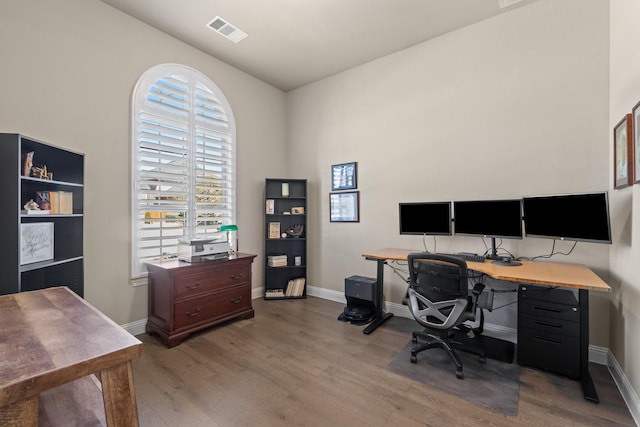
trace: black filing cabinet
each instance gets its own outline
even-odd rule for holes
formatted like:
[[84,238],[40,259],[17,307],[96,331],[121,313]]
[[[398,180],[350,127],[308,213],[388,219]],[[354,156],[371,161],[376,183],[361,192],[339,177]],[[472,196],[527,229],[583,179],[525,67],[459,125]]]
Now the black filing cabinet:
[[576,379],[581,377],[581,342],[580,330],[581,308],[575,295],[571,290],[521,284],[519,288],[518,303],[518,334],[517,357],[520,365],[542,369]]

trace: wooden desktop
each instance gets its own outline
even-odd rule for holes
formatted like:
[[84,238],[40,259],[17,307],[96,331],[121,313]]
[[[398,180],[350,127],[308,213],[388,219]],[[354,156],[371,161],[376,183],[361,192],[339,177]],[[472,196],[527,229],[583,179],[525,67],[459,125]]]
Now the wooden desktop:
[[[468,268],[498,280],[557,288],[574,289],[578,291],[579,341],[579,378],[581,382],[585,399],[597,403],[599,400],[588,367],[589,325],[588,310],[589,304],[588,291],[611,292],[610,286],[585,265],[554,262],[529,261],[523,260],[521,266],[507,266],[495,264],[489,259],[484,262],[467,262]],[[382,309],[383,294],[384,266],[388,261],[407,261],[408,254],[421,251],[395,248],[386,248],[362,254],[367,260],[377,261],[377,284],[379,305],[374,320],[364,333],[370,333],[391,317],[392,313],[385,313]]]

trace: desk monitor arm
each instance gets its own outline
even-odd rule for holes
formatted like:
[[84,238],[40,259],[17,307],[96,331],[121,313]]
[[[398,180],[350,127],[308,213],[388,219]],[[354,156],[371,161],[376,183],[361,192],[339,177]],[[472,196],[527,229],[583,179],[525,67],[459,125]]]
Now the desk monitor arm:
[[504,266],[520,266],[523,264],[517,261],[516,261],[511,257],[500,256],[497,254],[496,239],[495,237],[491,237],[491,250],[490,254],[486,256],[486,259],[493,260],[493,264]]

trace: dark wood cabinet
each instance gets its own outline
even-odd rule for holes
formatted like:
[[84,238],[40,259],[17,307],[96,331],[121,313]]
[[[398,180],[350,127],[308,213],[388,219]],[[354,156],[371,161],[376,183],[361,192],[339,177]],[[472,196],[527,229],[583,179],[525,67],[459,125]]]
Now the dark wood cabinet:
[[[18,134],[1,133],[0,138],[0,193],[5,205],[0,214],[0,234],[2,238],[0,245],[0,295],[61,286],[66,286],[83,297],[84,285],[83,229],[84,155],[61,148]],[[55,208],[47,211],[26,210],[25,205],[31,200],[38,202],[39,196],[46,195],[52,199]],[[25,158],[30,152],[32,166],[47,170],[48,176],[35,175],[25,164]]]
[[176,346],[191,333],[234,318],[252,318],[254,314],[251,299],[251,265],[256,255],[239,253],[226,259],[196,263],[190,263],[174,260],[146,264],[149,274],[148,297],[148,316],[146,331],[151,334],[156,333],[168,347]]

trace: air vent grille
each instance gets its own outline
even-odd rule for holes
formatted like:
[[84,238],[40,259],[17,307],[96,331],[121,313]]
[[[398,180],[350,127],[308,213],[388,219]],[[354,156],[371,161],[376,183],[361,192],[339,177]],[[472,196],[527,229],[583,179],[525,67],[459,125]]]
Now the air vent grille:
[[247,34],[240,30],[236,27],[224,19],[219,16],[217,16],[207,23],[207,27],[218,33],[224,37],[236,43],[237,43],[247,37]]

